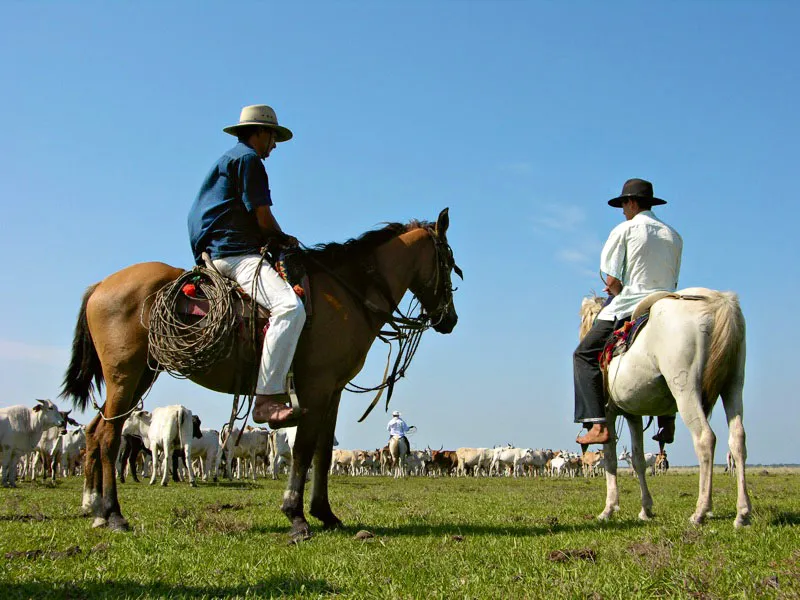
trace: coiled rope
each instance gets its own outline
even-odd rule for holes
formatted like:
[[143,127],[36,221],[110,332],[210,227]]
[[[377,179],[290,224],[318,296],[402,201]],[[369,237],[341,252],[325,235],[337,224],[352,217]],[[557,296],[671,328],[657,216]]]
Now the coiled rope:
[[[147,326],[142,313],[141,322],[147,328],[150,354],[147,364],[155,371],[164,371],[177,378],[185,378],[206,372],[211,366],[230,355],[236,339],[235,330],[237,323],[237,295],[231,293],[236,284],[213,270],[197,266],[155,292]],[[184,295],[183,288],[188,283],[194,284],[199,296],[208,299],[207,315],[195,322],[178,313],[178,303]]]

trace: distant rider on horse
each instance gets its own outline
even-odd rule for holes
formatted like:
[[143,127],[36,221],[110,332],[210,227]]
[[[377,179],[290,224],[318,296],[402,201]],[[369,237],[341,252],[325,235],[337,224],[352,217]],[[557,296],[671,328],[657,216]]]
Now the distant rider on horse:
[[299,245],[297,239],[283,232],[271,210],[272,202],[266,170],[262,162],[278,144],[292,138],[292,131],[279,125],[274,110],[267,105],[254,105],[242,108],[239,123],[222,129],[238,138],[238,143],[218,159],[206,177],[189,212],[188,225],[192,250],[196,264],[203,265],[202,253],[207,253],[218,271],[234,280],[250,295],[258,271],[258,279],[254,300],[270,312],[269,326],[266,332],[258,374],[253,421],[279,428],[295,424],[300,415],[287,405],[290,399],[286,389],[286,380],[305,320],[305,310],[293,289],[265,260],[262,264],[260,249],[269,242],[291,247]]
[[407,425],[405,421],[401,417],[401,413],[396,410],[392,412],[392,417],[387,426],[387,430],[389,431],[390,437],[397,436],[404,440],[410,452],[410,444],[406,436],[409,431],[411,431],[412,427]]
[[[604,408],[604,385],[598,357],[610,335],[630,319],[636,305],[650,293],[661,291],[673,292],[677,289],[683,242],[677,231],[656,217],[652,210],[653,206],[666,204],[666,201],[654,197],[652,183],[641,179],[630,179],[624,183],[621,195],[608,201],[609,206],[622,208],[626,221],[613,229],[601,253],[600,269],[610,300],[599,314],[592,328],[581,341],[573,355],[575,403],[575,423],[582,423],[589,431],[575,440],[580,444],[603,444],[609,440]],[[659,432],[652,438],[661,443],[672,443],[674,438],[675,414],[658,418]]]

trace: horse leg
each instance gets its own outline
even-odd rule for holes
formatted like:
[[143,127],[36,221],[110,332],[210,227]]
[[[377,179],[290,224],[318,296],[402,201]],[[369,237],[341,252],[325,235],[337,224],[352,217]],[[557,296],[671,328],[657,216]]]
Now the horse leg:
[[[115,377],[107,377],[107,397],[103,412],[105,419],[97,417],[95,432],[96,443],[94,472],[99,482],[99,493],[96,480],[94,490],[101,498],[99,506],[94,510],[95,518],[93,526],[98,527],[106,525],[114,531],[126,531],[130,528],[127,520],[122,516],[117,494],[116,465],[124,419],[119,417],[135,405],[154,380],[155,374],[143,364],[140,372],[135,375],[117,373]],[[87,458],[89,454],[87,433]],[[99,457],[100,465],[96,464]]]
[[[297,429],[295,443],[293,449],[293,458],[287,485],[283,498],[281,509],[291,523],[290,537],[294,542],[310,539],[311,533],[309,525],[305,517],[303,507],[304,492],[307,475],[316,446],[320,423],[313,413],[309,413],[300,422]],[[321,402],[315,406],[325,406]]]
[[321,521],[324,529],[336,529],[344,527],[342,521],[335,515],[330,507],[328,489],[328,477],[331,467],[333,442],[341,391],[334,395],[328,413],[320,428],[314,458],[313,480],[310,505],[310,514]]
[[[676,399],[680,415],[692,435],[693,443],[699,463],[699,493],[695,511],[690,518],[691,523],[698,525],[703,523],[712,510],[712,488],[713,458],[716,442],[716,437],[709,424],[701,403],[701,396],[698,383],[696,389],[689,389],[683,390],[671,388]],[[669,383],[670,378],[665,376]]]
[[654,516],[652,511],[653,501],[646,480],[646,475],[647,467],[644,456],[644,446],[642,418],[637,416],[626,416],[631,436],[631,458],[633,469],[638,478],[641,492],[641,504],[642,508],[639,514],[639,519],[645,521],[649,520]]
[[[737,528],[750,524],[751,510],[751,504],[746,485],[745,470],[746,457],[747,457],[745,432],[742,421],[743,411],[743,381],[740,376],[721,394],[729,428],[729,445],[732,461],[739,469],[732,469],[737,479],[737,515],[733,526]],[[739,374],[744,372],[744,360],[742,356]]]
[[615,421],[616,415],[610,407],[606,407],[606,423],[609,433],[609,440],[603,445],[604,451],[605,473],[607,491],[605,509],[597,516],[598,520],[605,521],[609,520],[613,514],[619,510],[619,496],[617,484],[617,466],[616,443]]
[[[102,477],[100,460],[99,439],[101,424],[101,418],[98,413],[86,428],[86,446],[84,460],[84,485],[82,501],[82,513],[87,516],[94,516],[99,520],[101,512],[102,484]],[[98,522],[97,525],[104,525],[104,522]]]

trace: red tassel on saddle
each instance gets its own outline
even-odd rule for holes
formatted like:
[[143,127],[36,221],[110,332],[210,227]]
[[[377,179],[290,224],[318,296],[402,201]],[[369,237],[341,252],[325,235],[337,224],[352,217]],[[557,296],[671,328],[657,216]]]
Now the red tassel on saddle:
[[293,287],[294,292],[295,292],[298,297],[303,298],[305,294],[305,292],[302,286],[296,283]]
[[195,284],[191,283],[186,283],[182,288],[182,293],[188,297],[196,298],[196,288]]

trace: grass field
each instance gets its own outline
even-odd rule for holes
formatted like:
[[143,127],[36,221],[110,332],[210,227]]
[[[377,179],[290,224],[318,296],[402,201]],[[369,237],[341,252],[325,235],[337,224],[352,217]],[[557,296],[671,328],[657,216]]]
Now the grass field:
[[[120,486],[120,500],[133,529],[126,535],[91,529],[89,520],[79,516],[81,480],[73,479],[55,484],[24,483],[16,490],[0,489],[0,598],[213,598],[217,597],[470,598],[800,598],[800,476],[794,472],[753,470],[749,477],[755,516],[751,528],[734,531],[735,483],[725,475],[715,476],[714,517],[700,529],[687,524],[696,500],[697,474],[689,472],[650,478],[657,518],[649,523],[638,522],[638,488],[631,477],[620,477],[621,510],[615,522],[600,525],[594,518],[604,502],[604,480],[414,478],[398,481],[380,477],[334,477],[330,486],[333,507],[348,529],[334,532],[315,531],[314,539],[293,547],[287,543],[288,522],[278,510],[284,482],[201,484],[197,490],[180,483],[164,489],[131,482]],[[367,530],[375,537],[355,539],[358,531]]]

